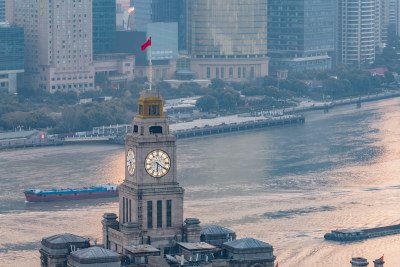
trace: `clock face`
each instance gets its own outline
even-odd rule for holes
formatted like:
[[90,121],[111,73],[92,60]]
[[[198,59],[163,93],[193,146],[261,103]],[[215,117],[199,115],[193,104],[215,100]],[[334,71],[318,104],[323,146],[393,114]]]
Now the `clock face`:
[[148,174],[154,177],[158,178],[164,176],[169,170],[171,166],[171,161],[167,153],[161,150],[154,150],[148,154],[145,160],[145,168]]
[[127,168],[128,172],[131,176],[134,174],[135,168],[135,164],[136,162],[134,153],[132,149],[129,149],[127,154],[126,161]]

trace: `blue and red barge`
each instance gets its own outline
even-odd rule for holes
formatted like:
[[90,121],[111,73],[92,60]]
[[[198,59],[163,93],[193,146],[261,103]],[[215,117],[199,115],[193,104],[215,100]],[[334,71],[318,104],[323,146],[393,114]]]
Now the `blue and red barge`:
[[95,198],[114,197],[118,196],[118,185],[114,184],[104,184],[106,185],[95,186],[78,189],[70,189],[72,188],[63,189],[43,190],[34,188],[24,191],[25,196],[27,201],[32,202],[47,202],[68,200],[89,199]]

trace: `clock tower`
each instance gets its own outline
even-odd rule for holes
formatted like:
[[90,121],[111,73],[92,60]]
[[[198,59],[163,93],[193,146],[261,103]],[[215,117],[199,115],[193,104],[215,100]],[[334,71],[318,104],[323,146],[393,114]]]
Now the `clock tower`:
[[176,160],[176,137],[169,133],[169,124],[163,113],[163,101],[158,91],[143,91],[138,102],[138,113],[132,123],[132,132],[126,135],[125,148],[125,180],[119,188],[119,224],[121,229],[135,224],[136,234],[131,235],[133,240],[127,240],[133,244],[148,244],[160,249],[162,253],[175,245],[175,241],[180,241],[182,237],[183,219],[183,189],[177,181]]

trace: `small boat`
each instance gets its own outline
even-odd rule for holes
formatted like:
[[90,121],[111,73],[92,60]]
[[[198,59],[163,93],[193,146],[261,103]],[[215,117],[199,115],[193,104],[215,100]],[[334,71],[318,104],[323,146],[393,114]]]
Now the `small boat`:
[[348,242],[361,240],[389,235],[400,234],[400,224],[396,224],[398,225],[393,225],[373,228],[359,229],[340,229],[333,230],[329,233],[325,234],[324,237],[327,240],[337,241],[344,242]]
[[34,188],[24,191],[25,196],[27,201],[32,202],[47,202],[68,200],[89,199],[95,198],[114,197],[118,196],[118,185],[114,184],[104,184],[106,185],[95,186],[78,189],[70,189],[72,188],[63,189],[43,190]]

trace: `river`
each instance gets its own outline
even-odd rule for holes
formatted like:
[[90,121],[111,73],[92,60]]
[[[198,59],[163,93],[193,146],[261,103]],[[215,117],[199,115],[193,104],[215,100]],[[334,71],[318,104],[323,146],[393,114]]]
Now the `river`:
[[[384,255],[385,267],[397,266],[400,261],[400,235],[390,236],[346,244],[327,242],[322,238],[325,233],[337,228],[366,228],[400,223],[400,98],[365,103],[359,110],[354,105],[338,107],[325,114],[321,111],[306,113],[306,124],[285,126],[181,140],[177,140],[178,168],[178,180],[185,189],[184,217],[195,217],[200,219],[202,225],[219,224],[236,231],[238,238],[252,237],[272,244],[280,266],[350,266],[351,257],[366,257],[373,266],[372,261]],[[117,199],[101,199],[46,203],[26,203],[22,190],[30,187],[51,188],[79,187],[108,183],[121,183],[124,175],[124,147],[111,145],[66,146],[34,148],[0,152],[0,266],[40,266],[39,251],[41,237],[68,232],[96,239],[101,243],[101,226],[102,214],[106,212],[118,213]]]

